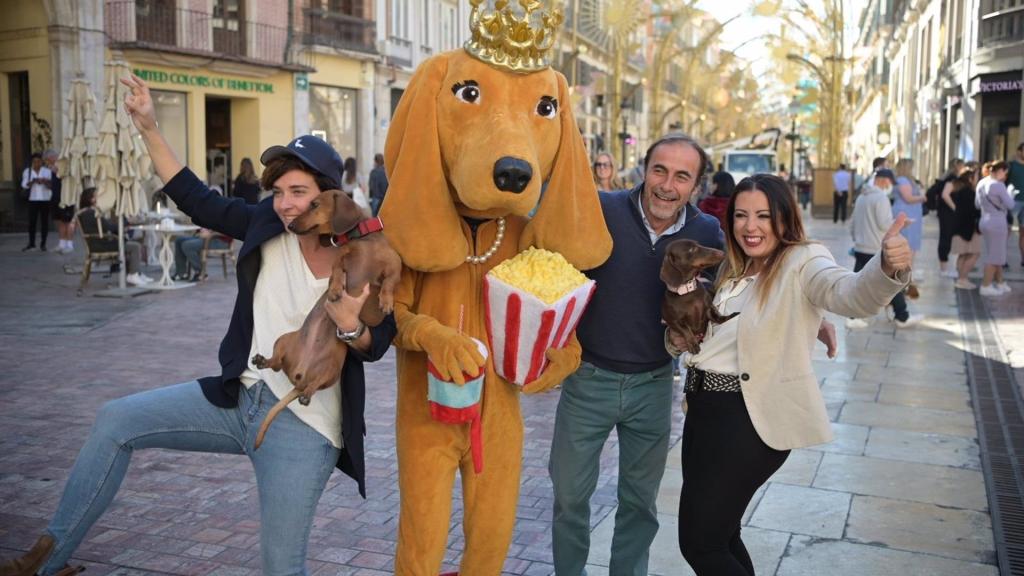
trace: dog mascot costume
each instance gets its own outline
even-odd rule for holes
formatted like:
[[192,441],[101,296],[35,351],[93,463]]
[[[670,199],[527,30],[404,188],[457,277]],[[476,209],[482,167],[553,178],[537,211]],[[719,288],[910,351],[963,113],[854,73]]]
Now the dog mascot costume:
[[[402,279],[396,293],[398,392],[396,426],[401,503],[395,573],[399,575],[437,576],[445,555],[456,469],[462,473],[465,547],[459,572],[465,576],[500,575],[513,532],[519,488],[523,432],[518,386],[497,376],[489,356],[486,362],[481,406],[483,468],[479,474],[473,468],[470,425],[435,421],[428,406],[427,357],[446,374],[479,374],[481,356],[471,337],[487,343],[483,278],[492,267],[531,246],[558,252],[580,270],[592,269],[608,259],[612,242],[606,227],[582,139],[573,115],[567,81],[547,64],[562,13],[537,10],[540,1],[520,0],[518,11],[502,0],[490,11],[481,0],[470,0],[472,37],[463,48],[432,57],[418,67],[396,111],[386,140],[385,155],[390,185],[380,216],[386,224],[385,234],[403,259]],[[524,393],[544,392],[577,369],[582,351],[574,333],[563,349],[547,349],[548,364],[540,377],[523,388]]]

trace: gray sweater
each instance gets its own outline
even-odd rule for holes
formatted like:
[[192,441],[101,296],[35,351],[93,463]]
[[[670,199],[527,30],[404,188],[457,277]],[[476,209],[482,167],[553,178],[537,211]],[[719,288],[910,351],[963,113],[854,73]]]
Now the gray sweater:
[[862,193],[856,200],[851,225],[851,230],[855,251],[864,254],[876,254],[880,252],[882,239],[886,232],[893,223],[892,209],[887,195],[873,185],[864,186]]

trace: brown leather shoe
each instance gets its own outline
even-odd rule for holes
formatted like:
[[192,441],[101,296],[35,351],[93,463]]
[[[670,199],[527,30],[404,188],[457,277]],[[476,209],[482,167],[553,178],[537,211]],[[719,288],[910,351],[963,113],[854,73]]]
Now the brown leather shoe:
[[43,566],[52,552],[55,545],[54,539],[49,534],[43,534],[36,542],[32,549],[20,557],[15,559],[3,562],[0,566],[0,576],[34,576],[37,571]]

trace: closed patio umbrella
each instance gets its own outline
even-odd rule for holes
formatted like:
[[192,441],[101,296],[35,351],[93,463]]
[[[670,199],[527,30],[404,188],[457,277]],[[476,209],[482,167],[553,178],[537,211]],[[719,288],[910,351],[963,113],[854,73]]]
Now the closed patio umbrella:
[[80,77],[73,80],[67,99],[68,113],[68,122],[57,163],[58,173],[62,179],[60,206],[77,206],[87,179],[91,183],[95,177],[95,158],[98,151],[99,139],[96,124],[96,99],[88,82]]

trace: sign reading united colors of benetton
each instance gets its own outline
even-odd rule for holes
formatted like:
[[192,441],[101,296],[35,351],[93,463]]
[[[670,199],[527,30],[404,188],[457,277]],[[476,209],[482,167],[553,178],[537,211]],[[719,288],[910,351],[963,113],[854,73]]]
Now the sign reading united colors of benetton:
[[197,74],[192,74],[181,72],[167,72],[137,68],[133,70],[135,75],[148,82],[165,83],[205,88],[224,89],[245,92],[274,93],[274,85],[269,83]]

